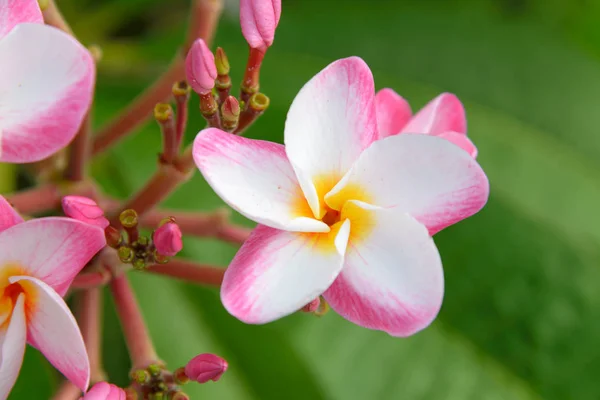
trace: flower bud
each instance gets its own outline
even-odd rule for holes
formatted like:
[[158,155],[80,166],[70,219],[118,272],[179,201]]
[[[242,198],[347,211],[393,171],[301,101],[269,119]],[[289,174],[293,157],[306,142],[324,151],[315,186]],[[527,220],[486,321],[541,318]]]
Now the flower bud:
[[201,94],[209,93],[214,88],[214,82],[217,77],[217,71],[213,54],[202,39],[197,39],[190,48],[186,58],[186,75],[188,83],[196,93]]
[[120,400],[126,398],[126,394],[124,390],[112,384],[105,382],[99,382],[92,387],[80,400]]
[[255,48],[264,52],[273,43],[275,31],[279,21],[281,13],[281,0],[240,0],[240,21],[243,35],[251,48]]
[[183,247],[181,230],[175,222],[167,222],[156,229],[153,235],[154,244],[158,253],[164,256],[175,256]]
[[223,359],[213,354],[205,353],[197,356],[190,360],[185,367],[185,373],[190,380],[193,380],[199,383],[204,383],[210,380],[217,381],[221,378],[222,374],[227,370],[228,366],[227,362]]
[[215,53],[215,63],[218,75],[228,75],[230,71],[230,66],[229,61],[223,48],[219,47],[218,47]]
[[104,212],[98,205],[98,204],[91,199],[80,196],[65,196],[62,200],[62,207],[65,215],[72,218],[104,229],[109,225],[109,221],[104,216]]

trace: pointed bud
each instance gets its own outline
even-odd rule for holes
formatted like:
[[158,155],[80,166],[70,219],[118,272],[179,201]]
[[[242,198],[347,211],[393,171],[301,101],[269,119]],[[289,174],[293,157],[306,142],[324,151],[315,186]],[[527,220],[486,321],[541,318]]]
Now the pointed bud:
[[230,71],[230,66],[229,61],[224,50],[220,47],[218,47],[215,53],[215,62],[218,75],[228,75]]
[[105,382],[99,382],[92,387],[80,400],[120,400],[126,398],[126,392],[122,389],[112,384]]
[[318,297],[306,305],[301,309],[302,312],[311,313],[312,313],[318,310],[320,303],[320,298]]
[[235,129],[238,125],[240,113],[240,106],[238,100],[232,96],[228,96],[223,103],[221,107],[222,125],[223,129],[227,131],[231,131]]
[[255,48],[264,52],[273,42],[276,28],[280,19],[281,11],[281,0],[240,0],[240,21],[243,35],[251,48]]
[[204,383],[210,380],[217,381],[221,378],[222,374],[227,370],[228,366],[227,362],[223,359],[213,354],[205,353],[197,356],[190,360],[185,367],[185,373],[190,380],[193,380],[199,383]]
[[175,256],[183,247],[181,230],[175,222],[167,222],[156,229],[153,235],[154,244],[158,253],[164,256]]
[[62,205],[65,215],[72,218],[104,229],[109,225],[109,221],[104,216],[104,211],[100,208],[96,202],[88,198],[80,196],[65,196],[62,200]]
[[178,391],[171,394],[170,395],[169,399],[172,400],[190,400],[190,397],[186,394],[184,392]]
[[117,248],[121,245],[122,241],[122,239],[121,232],[115,228],[111,226],[107,226],[105,229],[105,236],[108,246],[115,248]]
[[217,77],[217,69],[216,69],[214,56],[202,39],[197,39],[193,44],[188,53],[186,59],[186,75],[188,83],[197,94],[205,94],[210,92],[214,86],[214,81]]

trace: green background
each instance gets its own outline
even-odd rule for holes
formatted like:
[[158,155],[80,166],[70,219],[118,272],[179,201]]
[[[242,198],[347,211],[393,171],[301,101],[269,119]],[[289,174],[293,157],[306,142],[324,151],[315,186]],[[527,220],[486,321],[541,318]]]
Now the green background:
[[[185,386],[192,399],[477,399],[600,399],[600,211],[600,1],[533,0],[413,0],[383,1],[285,0],[274,46],[268,52],[262,75],[262,89],[271,99],[271,109],[247,132],[249,137],[281,141],[286,110],[302,85],[328,63],[354,54],[363,57],[373,70],[377,88],[392,87],[410,101],[415,111],[443,90],[455,93],[466,104],[469,134],[479,149],[479,160],[491,181],[491,197],[483,212],[435,236],[445,266],[446,294],[441,313],[431,327],[411,338],[401,339],[355,326],[331,312],[322,319],[300,313],[264,326],[246,326],[227,314],[219,302],[218,291],[138,273],[130,274],[160,355],[175,369],[200,352],[220,353],[231,366],[220,382]],[[99,69],[95,122],[99,127],[164,70],[183,36],[188,2],[151,0],[91,1],[62,0],[58,2],[83,44],[99,43],[105,53]],[[93,171],[107,192],[122,198],[141,186],[154,169],[160,146],[160,133],[151,122],[94,163]],[[11,400],[48,398],[61,379],[42,357],[30,348]],[[110,298],[106,295],[104,345],[105,366],[113,382],[126,385],[129,362]],[[247,52],[233,4],[229,4],[214,42],[228,51],[235,85],[239,83]],[[168,206],[192,210],[210,210],[223,205],[198,174],[167,200]],[[235,247],[213,241],[185,238],[184,256],[225,266],[235,252]],[[204,126],[193,99],[187,142]]]

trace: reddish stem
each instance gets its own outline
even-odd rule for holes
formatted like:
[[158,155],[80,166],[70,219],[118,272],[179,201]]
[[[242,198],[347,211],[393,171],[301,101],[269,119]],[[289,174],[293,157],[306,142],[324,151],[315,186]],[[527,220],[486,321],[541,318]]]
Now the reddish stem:
[[107,284],[111,278],[111,274],[107,271],[103,270],[99,270],[99,271],[79,273],[74,279],[70,287],[74,289],[88,289],[93,288]]
[[122,327],[125,339],[129,352],[133,369],[144,369],[149,365],[158,361],[158,357],[155,350],[136,298],[132,289],[125,275],[121,275],[110,282],[111,291]]
[[172,259],[166,264],[156,264],[147,268],[146,271],[157,274],[168,276],[190,282],[219,287],[222,281],[226,269],[213,266],[194,263],[195,262],[179,259]]
[[34,214],[49,211],[60,207],[61,201],[61,193],[56,185],[52,184],[45,185],[22,191],[7,196],[7,200],[21,213],[26,214]]
[[248,60],[241,87],[241,92],[240,99],[245,103],[245,107],[247,107],[250,96],[259,91],[259,78],[261,65],[265,55],[265,52],[254,48],[250,48]]
[[167,71],[162,75],[158,79],[153,85],[148,88],[135,99],[114,119],[102,128],[97,134],[93,145],[92,154],[97,154],[105,150],[146,121],[152,114],[153,109],[156,104],[164,101],[170,97],[173,83],[185,79],[184,59],[187,52],[196,38],[202,38],[210,47],[222,9],[222,0],[195,0],[192,5],[191,14],[191,19],[183,51],[178,52]]
[[106,380],[106,376],[102,368],[101,355],[101,331],[102,309],[102,293],[100,288],[92,288],[77,294],[78,298],[77,304],[78,304],[77,320],[85,343],[90,363],[91,379],[91,384]]
[[89,157],[90,149],[91,121],[90,114],[89,111],[83,121],[81,126],[69,148],[68,164],[65,173],[65,178],[72,181],[80,181],[84,178],[86,171],[86,165]]

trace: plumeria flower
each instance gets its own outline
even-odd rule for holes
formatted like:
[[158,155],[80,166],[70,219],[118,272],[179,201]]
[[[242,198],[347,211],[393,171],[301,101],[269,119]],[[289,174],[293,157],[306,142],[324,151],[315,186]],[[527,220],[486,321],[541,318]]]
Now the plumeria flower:
[[95,66],[90,53],[72,37],[57,29],[43,24],[43,19],[37,0],[0,0],[0,94],[0,162],[23,163],[41,160],[63,148],[73,139],[90,105],[95,77]]
[[38,349],[58,370],[83,391],[87,389],[90,377],[90,367],[84,343],[75,319],[62,298],[75,276],[105,244],[103,229],[70,218],[54,217],[36,219],[25,222],[0,195],[0,399],[6,399],[16,380],[22,363],[26,342]]
[[443,295],[443,272],[439,254],[430,235],[479,211],[487,201],[489,189],[488,180],[477,162],[465,151],[446,140],[430,135],[401,134],[378,139],[373,78],[368,66],[359,58],[353,57],[334,62],[309,81],[297,95],[288,113],[284,133],[285,145],[243,138],[212,128],[200,132],[195,140],[193,152],[197,166],[213,189],[233,208],[259,224],[234,258],[226,272],[221,290],[222,303],[230,313],[247,323],[266,323],[296,311],[321,295],[335,311],[350,321],[367,328],[382,330],[394,336],[409,336],[429,325],[439,311]]
[[432,100],[416,114],[412,116],[411,108],[407,101],[391,89],[386,88],[379,91],[375,97],[378,128],[380,138],[403,133],[424,134],[441,137],[459,146],[475,158],[477,154],[477,149],[466,134],[466,119],[463,105],[455,95],[448,93],[443,93]]
[[126,400],[126,395],[125,391],[116,385],[105,382],[96,383],[82,398],[81,396],[79,400]]

